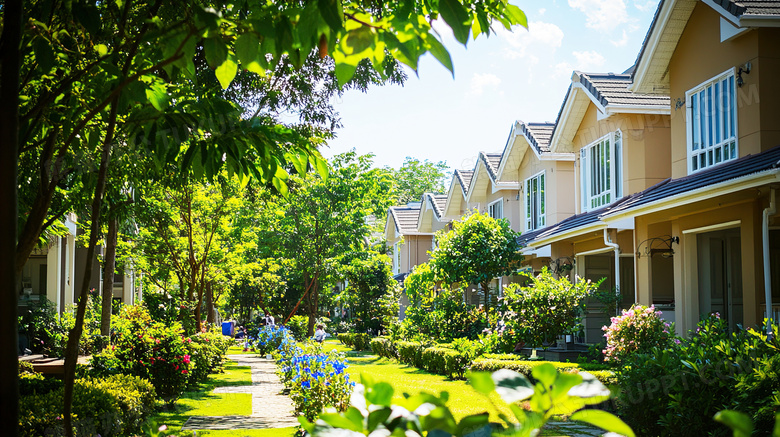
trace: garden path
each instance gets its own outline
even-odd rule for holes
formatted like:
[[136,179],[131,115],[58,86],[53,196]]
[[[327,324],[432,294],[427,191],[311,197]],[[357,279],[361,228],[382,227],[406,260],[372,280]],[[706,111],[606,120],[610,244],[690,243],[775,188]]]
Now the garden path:
[[284,428],[300,425],[293,415],[293,406],[289,397],[280,393],[284,388],[279,378],[275,373],[276,367],[274,360],[252,355],[226,355],[230,360],[234,361],[240,366],[250,366],[252,385],[248,386],[217,387],[213,393],[250,393],[252,397],[252,416],[191,416],[183,426],[181,430],[219,430]]

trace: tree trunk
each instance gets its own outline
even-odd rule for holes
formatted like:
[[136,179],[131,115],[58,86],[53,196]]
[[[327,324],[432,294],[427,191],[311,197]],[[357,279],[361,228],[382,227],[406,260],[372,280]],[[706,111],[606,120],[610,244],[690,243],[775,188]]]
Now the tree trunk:
[[315,273],[307,301],[308,301],[308,315],[307,336],[312,337],[314,333],[314,326],[316,321],[317,313],[318,289],[318,275],[319,274]]
[[206,297],[207,319],[207,323],[210,325],[215,323],[214,311],[213,292],[212,286],[214,286],[210,280],[206,285]]
[[101,335],[106,336],[110,335],[112,305],[113,295],[113,286],[115,274],[116,249],[118,236],[118,218],[110,218],[109,221],[108,231],[106,237],[106,251],[104,261],[104,268],[102,297],[101,310]]
[[106,136],[104,140],[97,182],[91,208],[91,222],[90,237],[87,252],[87,260],[82,285],[79,291],[75,325],[70,331],[65,352],[64,369],[64,401],[63,421],[65,428],[65,436],[73,437],[72,416],[72,406],[79,341],[82,334],[88,296],[88,290],[91,279],[92,269],[100,226],[100,211],[105,188],[116,120],[116,99],[111,106]]
[[17,290],[15,260],[17,228],[17,185],[19,84],[21,32],[22,26],[22,0],[8,0],[4,3],[2,36],[0,38],[0,99],[3,103],[0,107],[0,203],[4,206],[6,213],[0,215],[0,265],[0,320],[0,373],[5,376],[0,379],[0,428],[5,436],[18,437],[19,410],[18,373],[18,361]]

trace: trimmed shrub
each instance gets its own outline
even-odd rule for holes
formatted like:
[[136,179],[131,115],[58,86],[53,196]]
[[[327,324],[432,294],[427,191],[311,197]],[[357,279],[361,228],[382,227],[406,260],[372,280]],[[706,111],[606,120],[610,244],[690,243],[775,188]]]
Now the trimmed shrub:
[[422,360],[423,368],[429,372],[452,377],[456,376],[462,378],[467,368],[471,361],[468,355],[449,348],[435,347],[423,349],[421,356]]
[[337,338],[345,345],[350,347],[357,351],[370,350],[370,344],[371,338],[368,334],[362,333],[344,333],[342,334],[338,334]]
[[199,333],[187,339],[187,349],[190,356],[192,366],[190,370],[189,386],[193,386],[206,380],[209,374],[221,372],[223,360],[229,346],[232,342],[230,337],[224,336],[215,328],[207,332]]
[[396,359],[397,355],[394,344],[390,339],[381,337],[377,337],[370,341],[370,345],[371,349],[374,354],[385,358]]
[[[494,372],[501,369],[506,369],[513,370],[524,375],[533,381],[532,371],[536,367],[546,363],[552,364],[558,371],[568,373],[578,373],[586,370],[576,363],[569,363],[538,361],[518,361],[487,359],[477,359],[472,364],[470,368],[471,372]],[[605,385],[615,384],[617,382],[614,372],[607,370],[594,370],[587,372],[592,374]]]

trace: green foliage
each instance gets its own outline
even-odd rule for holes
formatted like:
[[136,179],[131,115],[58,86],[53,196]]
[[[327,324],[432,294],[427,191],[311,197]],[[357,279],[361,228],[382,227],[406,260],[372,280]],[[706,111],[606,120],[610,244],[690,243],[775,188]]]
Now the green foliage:
[[374,338],[370,341],[370,346],[372,353],[376,355],[381,357],[393,359],[397,359],[397,352],[394,343],[389,338],[378,337]]
[[426,262],[413,267],[413,269],[404,280],[404,290],[412,303],[417,303],[426,298],[429,299],[436,297],[436,282],[434,273],[431,267],[430,263]]
[[510,284],[504,291],[502,314],[507,329],[504,334],[510,336],[513,340],[526,342],[536,347],[542,346],[546,343],[552,343],[560,335],[578,333],[581,329],[581,322],[584,302],[596,289],[598,285],[582,279],[573,284],[565,277],[557,279],[544,267],[541,273],[533,278],[529,285],[523,286],[517,283]]
[[355,321],[355,329],[359,332],[365,332],[370,329],[375,332],[387,327],[386,323],[390,320],[397,317],[397,283],[393,278],[391,260],[388,255],[365,251],[346,252],[340,259],[339,279],[346,281],[347,287],[342,294],[341,302],[348,305],[352,308]]
[[512,274],[523,257],[519,253],[520,247],[517,241],[518,234],[511,229],[508,220],[495,220],[485,213],[473,212],[463,220],[453,222],[452,231],[442,229],[436,233],[437,248],[433,251],[429,262],[436,277],[448,283],[462,282],[466,284],[473,283],[481,284],[482,288],[487,291],[489,283],[496,277]]
[[[412,432],[418,435],[465,435],[476,431],[498,435],[534,436],[555,414],[572,414],[571,419],[589,423],[609,431],[632,437],[634,433],[629,426],[612,414],[598,410],[581,410],[586,406],[598,404],[609,398],[609,391],[587,372],[580,375],[558,373],[552,365],[537,366],[533,373],[536,383],[532,384],[525,376],[509,370],[502,370],[491,374],[475,373],[470,376],[471,387],[486,397],[495,391],[511,410],[513,419],[500,412],[502,424],[488,424],[488,413],[466,416],[457,422],[446,404],[449,395],[444,391],[438,396],[423,392],[411,395],[405,394],[402,400],[394,404],[394,388],[385,382],[375,382],[364,376],[362,385],[356,387],[350,407],[343,414],[321,414],[317,423],[306,420],[300,420],[305,429],[313,436],[333,435],[339,432],[367,435],[371,433],[378,433],[394,435]],[[530,411],[519,408],[515,402],[527,400]]]
[[[152,411],[156,404],[156,396],[153,386],[147,381],[140,378],[118,375],[103,379],[77,379],[74,388],[74,427],[79,435],[89,435],[116,436],[127,435],[138,430],[145,419]],[[62,387],[45,393],[23,395],[20,402],[20,427],[21,435],[35,437],[60,433],[64,432],[62,421]]]
[[471,361],[469,354],[449,348],[441,347],[431,347],[423,350],[421,357],[421,363],[424,369],[432,373],[443,375],[453,378],[454,377],[462,378]]
[[696,331],[680,344],[665,349],[654,348],[648,354],[635,354],[617,371],[621,392],[618,404],[620,414],[644,434],[686,436],[709,434],[714,435],[725,435],[725,429],[711,420],[716,412],[723,410],[738,410],[748,415],[754,423],[758,435],[767,435],[771,432],[775,415],[780,412],[779,390],[780,384],[780,344],[777,339],[778,329],[774,327],[775,337],[770,341],[762,331],[750,329],[728,333],[728,326],[716,313],[701,321]]
[[392,170],[392,174],[394,181],[394,190],[397,196],[396,204],[403,204],[420,201],[424,193],[446,193],[445,183],[446,173],[449,166],[444,161],[432,162],[427,159],[423,161],[410,157],[406,157],[400,168],[396,170]]
[[343,334],[338,334],[337,338],[344,344],[354,349],[359,351],[366,350],[370,349],[371,336],[365,333],[341,333]]
[[62,349],[67,338],[67,331],[59,322],[54,304],[43,296],[41,296],[41,300],[31,300],[27,307],[18,307],[18,329],[20,334],[24,334],[27,339],[27,347],[34,353],[40,353],[51,356],[62,356]]
[[187,345],[187,351],[190,357],[190,375],[188,383],[191,387],[206,380],[210,374],[221,372],[224,358],[228,348],[232,342],[231,337],[223,336],[219,330],[215,328],[208,331],[199,333],[188,338]]
[[63,386],[62,381],[54,377],[46,377],[40,373],[32,372],[25,372],[19,374],[19,390],[20,396],[38,395],[42,395],[61,388]]
[[[522,374],[528,378],[533,379],[533,369],[539,366],[546,364],[554,366],[559,372],[577,374],[586,369],[581,365],[574,363],[568,363],[556,362],[501,359],[491,358],[490,354],[484,357],[474,360],[470,369],[473,372],[494,372],[503,369],[508,369]],[[616,383],[616,378],[615,373],[602,367],[596,367],[592,368],[588,368],[588,372],[599,380],[603,385],[611,386]]]
[[[101,335],[100,327],[101,311],[101,301],[99,293],[93,289],[89,291],[85,317],[84,322],[84,330],[79,340],[79,355],[90,355],[103,348],[107,342],[107,339]],[[51,351],[55,356],[64,356],[65,348],[70,330],[75,326],[76,318],[76,308],[72,306],[68,306],[64,312],[60,315],[59,322],[59,328],[54,332],[59,332],[64,334],[55,334],[51,336],[52,345],[50,345]]]
[[612,317],[610,326],[603,327],[607,341],[606,348],[604,352],[605,360],[619,365],[627,361],[630,355],[641,353],[647,353],[656,348],[664,349],[681,342],[674,334],[674,328],[672,324],[661,319],[661,313],[652,306],[648,307],[637,304],[622,312],[622,316]]
[[144,307],[126,306],[120,315],[114,319],[114,334],[112,338],[112,344],[93,356],[91,362],[93,375],[104,376],[118,374],[133,375],[148,379],[154,386],[159,397],[171,405],[180,397],[190,380],[190,372],[193,368],[189,347],[192,340],[183,336],[183,330],[179,324],[166,325],[152,320]]
[[309,318],[310,317],[306,316],[297,315],[290,318],[286,325],[290,332],[297,341],[304,341],[306,337]]
[[406,317],[402,323],[405,337],[409,338],[415,335],[423,335],[439,341],[449,341],[455,338],[464,337],[476,339],[479,335],[489,324],[490,312],[465,303],[464,304],[461,291],[457,290],[441,289],[437,295],[432,298],[422,298],[418,306],[411,306],[406,309]]

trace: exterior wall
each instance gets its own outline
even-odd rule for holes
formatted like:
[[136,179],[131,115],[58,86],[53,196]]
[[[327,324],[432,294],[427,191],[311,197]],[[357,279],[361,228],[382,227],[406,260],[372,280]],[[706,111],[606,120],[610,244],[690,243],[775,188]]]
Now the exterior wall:
[[525,183],[527,179],[545,171],[546,199],[545,207],[546,221],[546,227],[559,222],[575,213],[575,200],[574,163],[569,161],[557,161],[539,160],[532,151],[527,151],[517,171],[519,181],[521,185],[520,198],[517,207],[517,216],[518,224],[516,228],[513,222],[513,229],[521,232],[525,231]]
[[591,102],[573,139],[576,169],[574,179],[576,198],[575,206],[578,213],[582,212],[581,205],[580,149],[586,147],[612,132],[619,130],[622,132],[622,154],[621,159],[623,196],[641,191],[669,177],[671,173],[670,162],[670,116],[655,114],[616,114],[604,119],[598,120],[598,110]]
[[404,244],[400,246],[401,250],[401,268],[400,273],[408,273],[414,267],[428,261],[429,257],[428,253],[431,249],[432,245],[432,236],[408,235],[404,237]]
[[[745,327],[753,326],[763,318],[762,309],[764,302],[761,224],[762,210],[768,205],[767,190],[765,186],[756,197],[756,189],[731,193],[711,199],[672,208],[656,213],[637,217],[637,240],[642,241],[647,238],[663,235],[679,236],[681,243],[673,245],[673,293],[676,330],[679,335],[684,335],[694,328],[700,317],[699,294],[699,274],[703,264],[699,257],[697,236],[701,234],[727,229],[738,230],[740,261],[737,267],[740,271],[743,307],[741,316]],[[639,301],[644,304],[669,300],[668,279],[653,272],[655,266],[649,257],[642,256],[637,262],[637,280]],[[776,214],[771,224],[780,224],[780,215]]]
[[[751,62],[751,73],[742,75],[745,84],[737,89],[737,137],[738,157],[761,152],[780,144],[780,125],[776,122],[780,116],[780,84],[777,80],[780,70],[780,28],[763,28],[746,32],[731,40],[721,43],[719,27],[720,14],[700,1],[696,6],[669,63],[670,79],[670,96],[673,103],[678,99],[685,103],[687,91],[729,69]],[[672,177],[678,178],[688,175],[686,116],[685,107],[672,111]]]

